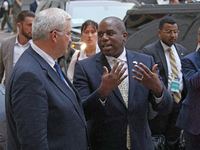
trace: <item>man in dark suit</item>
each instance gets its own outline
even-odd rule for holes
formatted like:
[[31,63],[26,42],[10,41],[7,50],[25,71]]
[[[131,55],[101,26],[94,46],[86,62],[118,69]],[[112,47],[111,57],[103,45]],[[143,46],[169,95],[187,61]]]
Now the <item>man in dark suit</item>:
[[[109,17],[104,19],[103,19],[99,25],[98,34],[98,44],[101,52],[86,59],[76,63],[73,83],[82,97],[83,98],[88,98],[82,101],[88,125],[89,134],[93,150],[149,150],[153,149],[150,129],[149,129],[147,116],[148,112],[148,99],[157,111],[162,114],[166,114],[171,111],[172,103],[172,98],[163,85],[157,73],[157,65],[155,65],[152,57],[147,55],[129,51],[124,48],[124,44],[127,38],[127,33],[123,21],[115,17]],[[116,58],[118,60],[115,64]],[[138,71],[133,69],[135,67]]]
[[200,49],[196,52],[194,52],[186,56],[181,60],[182,64],[182,70],[188,92],[187,96],[182,103],[182,106],[176,125],[184,130],[185,148],[185,150],[199,150],[200,148],[200,118],[199,120],[200,112],[200,90],[199,92],[200,86],[200,82],[199,84],[200,78]]
[[30,4],[30,11],[33,11],[35,13],[36,10],[41,0],[35,0],[34,2]]
[[[180,87],[180,93],[182,93],[182,98],[184,98],[185,97],[182,91],[183,91],[183,83],[180,58],[181,58],[187,54],[187,49],[182,46],[174,42],[177,40],[178,36],[178,27],[176,22],[173,18],[167,17],[165,17],[160,21],[158,33],[160,40],[157,41],[143,48],[143,52],[146,54],[153,56],[155,63],[158,64],[159,72],[160,76],[161,76],[166,87],[171,94],[174,95],[174,92],[172,92],[171,84],[172,86],[174,76],[171,68],[170,61],[170,55],[168,49],[171,48],[175,57],[176,63],[177,64],[178,76]],[[175,126],[176,121],[181,107],[181,102],[174,99],[174,105],[171,113],[167,115],[159,115],[159,114],[153,119],[149,121],[150,128],[152,132],[152,135],[161,134],[165,136],[166,140],[165,149],[168,150],[177,150],[179,146],[181,129]]]
[[32,32],[33,42],[29,48],[24,52],[13,69],[6,88],[6,114],[7,118],[8,146],[9,150],[17,149],[38,150],[88,150],[88,145],[86,123],[82,107],[80,103],[80,98],[77,92],[65,75],[61,71],[55,60],[61,56],[67,53],[68,44],[71,42],[71,31],[70,20],[71,16],[63,10],[56,8],[52,8],[39,12],[33,23],[33,28]]

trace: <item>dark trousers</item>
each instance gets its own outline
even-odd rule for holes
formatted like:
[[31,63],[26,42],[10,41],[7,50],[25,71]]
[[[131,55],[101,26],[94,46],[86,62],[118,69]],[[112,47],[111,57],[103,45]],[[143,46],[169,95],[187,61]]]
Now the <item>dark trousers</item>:
[[175,126],[180,110],[181,106],[181,103],[178,104],[174,102],[174,106],[170,114],[166,115],[160,115],[158,114],[154,119],[150,120],[149,119],[149,124],[152,134],[152,135],[156,135],[161,134],[165,136],[165,150],[178,150],[180,142],[180,136],[181,130],[180,128]]
[[190,133],[186,131],[184,131],[185,145],[185,150],[200,150],[200,134],[196,135]]
[[6,23],[7,23],[7,24],[12,30],[12,26],[10,22],[9,15],[7,11],[5,11],[4,14],[4,18],[1,25],[1,30],[4,30],[4,27]]

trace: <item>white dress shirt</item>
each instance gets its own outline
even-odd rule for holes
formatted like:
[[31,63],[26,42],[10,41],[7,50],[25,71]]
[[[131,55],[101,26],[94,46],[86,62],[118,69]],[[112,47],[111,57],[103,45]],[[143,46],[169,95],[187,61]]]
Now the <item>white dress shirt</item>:
[[[172,94],[174,93],[172,92],[171,91],[171,85],[172,77],[172,73],[169,57],[169,52],[167,50],[169,47],[161,41],[161,43],[163,47],[165,55],[166,61],[167,61],[168,71],[168,91]],[[178,74],[180,81],[180,85],[181,89],[180,93],[183,89],[183,81],[182,76],[181,65],[181,61],[174,45],[172,45],[171,48],[175,57],[176,62],[177,66]]]
[[54,69],[55,61],[51,56],[50,56],[42,50],[32,42],[31,45],[34,51],[40,55],[43,59],[45,59],[46,62],[56,71],[55,67]]

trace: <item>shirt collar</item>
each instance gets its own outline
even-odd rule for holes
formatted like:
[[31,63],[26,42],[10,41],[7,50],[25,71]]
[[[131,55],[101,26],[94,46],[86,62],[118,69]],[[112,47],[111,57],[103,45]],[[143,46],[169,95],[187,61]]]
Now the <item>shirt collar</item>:
[[39,5],[40,1],[36,0],[37,5]]
[[36,52],[44,59],[45,59],[46,63],[47,62],[53,69],[55,64],[55,60],[53,60],[53,58],[46,53],[32,42],[31,45],[32,47],[35,51]]
[[165,52],[166,51],[167,51],[168,48],[171,48],[173,51],[175,48],[174,44],[170,47],[165,44],[160,40],[162,46]]
[[15,45],[23,46],[27,46],[29,43],[29,46],[32,42],[32,39],[30,39],[27,43],[23,45],[19,43],[18,38],[18,34],[17,34],[15,42]]
[[[125,47],[122,53],[118,58],[121,62],[122,61],[126,62],[127,61],[126,56],[126,52]],[[105,56],[107,60],[107,61],[109,64],[114,60],[112,59],[117,59],[111,56]]]

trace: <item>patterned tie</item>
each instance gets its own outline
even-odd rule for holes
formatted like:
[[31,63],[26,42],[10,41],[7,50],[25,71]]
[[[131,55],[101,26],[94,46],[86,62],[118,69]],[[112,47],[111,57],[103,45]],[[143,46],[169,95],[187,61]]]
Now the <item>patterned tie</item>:
[[[125,103],[127,108],[128,108],[128,88],[124,79],[120,84],[119,87],[121,94]],[[127,139],[126,146],[128,149],[129,150],[130,150],[131,146],[130,139],[130,134],[129,125],[127,125]],[[114,63],[116,63],[118,59],[113,59]]]
[[[171,48],[168,48],[167,51],[168,51],[170,55],[169,56],[170,64],[172,72],[172,77],[178,77],[178,73],[177,66],[175,59],[175,57],[173,53]],[[179,93],[175,92],[174,92],[173,96],[175,100],[177,103],[180,102],[181,98],[180,87],[179,85]]]
[[66,82],[62,74],[62,72],[57,62],[55,62],[54,68],[55,68],[58,74],[65,83],[66,83]]

